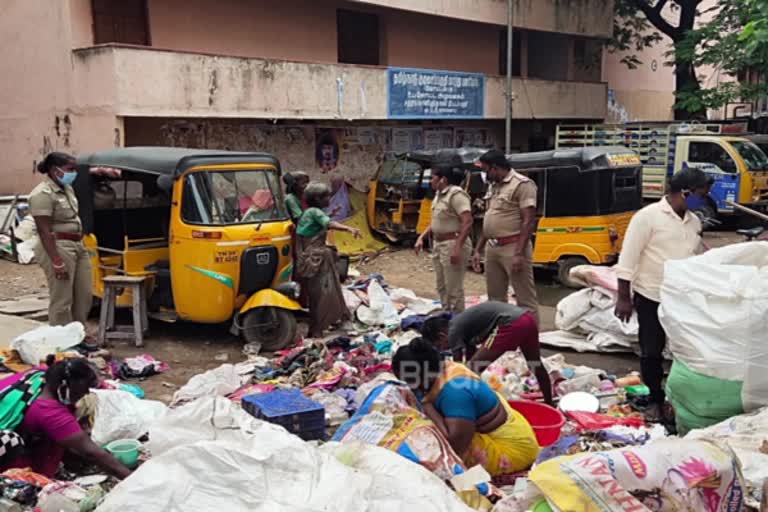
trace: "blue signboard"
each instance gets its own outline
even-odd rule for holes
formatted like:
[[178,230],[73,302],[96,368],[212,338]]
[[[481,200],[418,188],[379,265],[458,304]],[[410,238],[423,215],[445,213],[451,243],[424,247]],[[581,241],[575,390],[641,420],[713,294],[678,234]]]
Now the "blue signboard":
[[409,68],[388,68],[388,117],[395,119],[421,119],[428,118],[475,119],[484,117],[485,78],[483,74],[428,70]]

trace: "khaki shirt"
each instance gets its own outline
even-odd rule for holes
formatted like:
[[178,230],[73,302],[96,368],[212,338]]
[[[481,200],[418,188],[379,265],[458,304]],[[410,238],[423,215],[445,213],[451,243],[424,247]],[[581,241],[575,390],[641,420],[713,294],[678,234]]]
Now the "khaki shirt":
[[61,187],[53,181],[50,177],[46,176],[44,180],[33,189],[29,197],[30,214],[34,217],[43,216],[52,217],[52,231],[68,233],[82,233],[82,224],[78,214],[78,203],[72,186]]
[[460,231],[461,225],[461,215],[466,212],[471,212],[471,203],[469,195],[460,187],[451,185],[447,187],[442,191],[437,193],[432,202],[431,209],[431,228],[433,233],[440,234],[455,233]]
[[487,208],[483,223],[483,234],[486,239],[513,236],[520,233],[522,226],[522,209],[537,206],[537,188],[535,183],[530,179],[512,170],[501,183],[491,184],[486,198],[487,202]]
[[632,218],[624,238],[616,272],[617,278],[631,282],[633,291],[651,300],[659,302],[665,262],[669,260],[684,259],[701,252],[701,222],[697,216],[688,211],[682,219],[672,208],[667,199],[663,199],[640,210]]

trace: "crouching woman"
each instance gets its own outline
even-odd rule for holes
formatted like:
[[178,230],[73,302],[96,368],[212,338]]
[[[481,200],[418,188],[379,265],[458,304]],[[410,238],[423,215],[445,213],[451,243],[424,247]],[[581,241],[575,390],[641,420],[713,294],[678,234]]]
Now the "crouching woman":
[[517,472],[530,468],[538,455],[540,449],[532,428],[528,422],[474,373],[461,364],[443,360],[436,348],[428,341],[422,338],[415,338],[410,344],[399,349],[392,360],[393,371],[398,378],[408,384],[421,400],[426,414],[444,434],[452,447],[468,467],[480,464],[493,476]]

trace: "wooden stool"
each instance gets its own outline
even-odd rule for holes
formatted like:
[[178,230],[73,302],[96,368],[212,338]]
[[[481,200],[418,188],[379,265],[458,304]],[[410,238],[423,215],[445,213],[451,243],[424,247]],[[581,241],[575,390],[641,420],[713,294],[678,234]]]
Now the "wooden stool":
[[[104,294],[101,305],[98,339],[99,346],[106,346],[109,339],[134,339],[137,347],[143,347],[143,335],[149,329],[148,321],[145,288],[145,277],[123,276],[108,276],[103,278]],[[116,326],[114,317],[116,304],[117,292],[120,288],[132,291],[132,304],[133,326]]]

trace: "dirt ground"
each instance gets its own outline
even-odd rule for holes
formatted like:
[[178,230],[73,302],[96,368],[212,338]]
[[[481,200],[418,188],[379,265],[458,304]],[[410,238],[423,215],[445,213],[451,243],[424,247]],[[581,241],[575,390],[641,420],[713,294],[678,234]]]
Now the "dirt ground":
[[[144,390],[148,398],[169,402],[175,390],[195,375],[225,363],[234,363],[244,360],[241,340],[229,334],[227,325],[173,324],[151,321],[151,329],[144,348],[139,349],[126,342],[118,342],[111,348],[114,357],[123,358],[145,352],[170,365],[170,371],[138,383]],[[417,255],[411,250],[404,249],[385,253],[369,261],[352,265],[363,275],[380,273],[390,285],[411,289],[421,297],[436,298],[431,259],[427,254]],[[47,288],[43,274],[37,265],[19,265],[0,259],[0,299],[8,299],[25,295],[45,293]],[[610,373],[620,374],[639,369],[638,359],[632,354],[581,354],[565,351],[568,362],[601,368]],[[541,305],[542,330],[554,329],[554,315],[556,303],[571,292],[555,282],[552,273],[537,271],[536,277]],[[483,275],[468,272],[465,283],[466,296],[485,294],[485,284]],[[714,248],[741,240],[735,233],[714,233],[706,235],[707,243]],[[92,319],[88,328],[95,331],[98,320]],[[555,350],[544,349],[544,355],[554,354]]]

